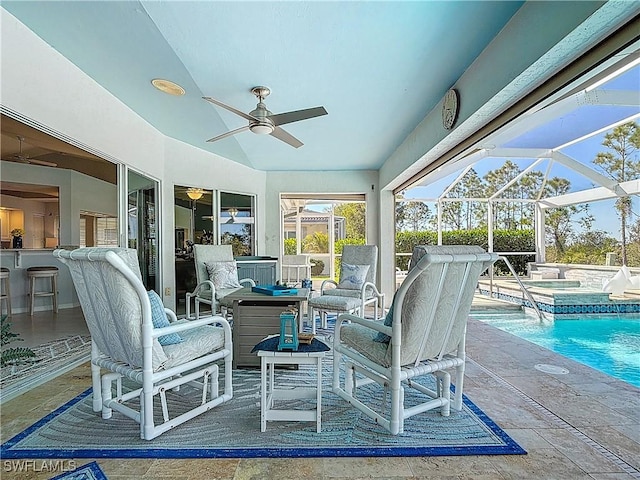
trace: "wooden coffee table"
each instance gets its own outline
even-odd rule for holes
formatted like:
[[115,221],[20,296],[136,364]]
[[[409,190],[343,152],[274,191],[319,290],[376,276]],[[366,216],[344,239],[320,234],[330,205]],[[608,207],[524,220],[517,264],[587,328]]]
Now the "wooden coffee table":
[[225,296],[227,300],[233,301],[233,326],[232,330],[233,352],[233,368],[254,367],[260,367],[260,360],[255,354],[251,353],[252,348],[268,335],[279,334],[280,330],[280,313],[291,308],[296,308],[299,312],[298,323],[303,315],[303,303],[309,299],[309,289],[297,289],[297,294],[290,295],[273,296],[252,292],[250,288],[244,288]]

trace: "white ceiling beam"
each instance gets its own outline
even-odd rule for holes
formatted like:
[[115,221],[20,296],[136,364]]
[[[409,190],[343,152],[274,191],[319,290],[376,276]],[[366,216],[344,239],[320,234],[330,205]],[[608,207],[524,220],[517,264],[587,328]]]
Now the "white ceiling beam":
[[612,191],[616,195],[624,195],[626,192],[621,191],[618,185],[614,180],[603,175],[586,165],[581,163],[569,156],[560,152],[553,152],[552,158],[559,163],[582,175],[596,183]]
[[551,159],[548,164],[541,184],[540,189],[537,196],[536,195],[536,200],[540,200],[541,199],[544,192],[545,187],[548,181],[552,166],[553,166],[554,161]]
[[439,198],[440,199],[446,197],[446,196],[462,179],[473,166],[473,163],[472,165],[468,165],[458,176],[442,193]]
[[[576,192],[551,198],[544,198],[539,201],[539,205],[544,209],[563,207],[580,204],[616,198],[619,196],[609,189],[604,187],[597,187],[592,189]],[[640,195],[640,180],[633,180],[631,181],[623,182],[618,185],[619,189],[625,192],[625,195]]]
[[579,105],[586,104],[591,105],[614,106],[619,106],[638,107],[638,91],[608,90],[592,90],[584,94]]
[[534,168],[543,161],[546,159],[538,159],[529,166],[523,170],[515,177],[492,195],[488,200],[493,200],[497,198],[501,194],[512,185],[522,178],[523,176]]
[[533,159],[544,158],[551,158],[553,151],[548,149],[536,148],[517,148],[496,148],[489,151],[487,156],[503,158],[505,157],[518,158],[529,158]]

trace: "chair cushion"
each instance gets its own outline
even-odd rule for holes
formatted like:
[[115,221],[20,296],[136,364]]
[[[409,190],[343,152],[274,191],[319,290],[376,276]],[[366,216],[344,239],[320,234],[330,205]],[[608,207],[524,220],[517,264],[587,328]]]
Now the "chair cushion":
[[339,284],[337,286],[338,289],[360,290],[365,282],[366,280],[367,273],[370,267],[369,265],[354,265],[346,263],[342,263],[341,267],[340,280]]
[[356,290],[336,288],[326,289],[328,290],[323,291],[322,296],[326,295],[339,296],[344,297],[361,298],[360,294],[360,290]]
[[375,338],[379,332],[358,324],[343,325],[340,330],[340,340],[348,346],[356,350],[363,355],[376,363],[386,367],[390,366],[389,360],[387,353],[389,347],[388,343],[382,343],[375,340]]
[[[384,320],[384,325],[391,327],[393,322],[393,314],[394,310],[395,294],[394,295],[393,300],[387,313]],[[386,334],[382,332],[378,332],[374,339],[375,342],[386,343],[390,343],[391,337]]]
[[222,261],[218,262],[209,262],[205,263],[206,268],[210,279],[214,285],[216,289],[239,288],[241,287],[238,278],[237,265],[235,261]]
[[350,312],[355,310],[360,307],[361,303],[359,298],[341,296],[327,295],[321,295],[321,296],[310,299],[308,303],[310,307],[319,310],[323,310],[345,312]]
[[[181,343],[164,346],[163,349],[168,359],[162,365],[163,369],[168,369],[174,366],[183,364],[189,361],[211,352],[218,350],[224,347],[224,331],[222,327],[210,326],[208,325],[180,332],[183,340]],[[188,322],[188,320],[181,320],[176,323],[183,323]]]
[[[164,310],[164,306],[158,294],[153,290],[147,291],[151,307],[152,321],[155,328],[161,328],[170,326],[170,323]],[[158,338],[159,343],[164,346],[182,342],[182,338],[176,333],[172,333],[167,335],[163,335]]]

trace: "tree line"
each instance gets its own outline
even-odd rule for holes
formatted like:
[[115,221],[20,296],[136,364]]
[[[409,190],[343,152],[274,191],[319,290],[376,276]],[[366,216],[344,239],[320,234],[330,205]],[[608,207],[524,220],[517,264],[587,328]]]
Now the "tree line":
[[[514,162],[507,160],[498,168],[481,177],[472,168],[451,188],[442,204],[442,230],[451,231],[485,229],[489,226],[487,201],[480,201],[500,192],[501,201],[492,203],[493,230],[532,230],[534,220],[534,204],[523,200],[555,197],[569,193],[571,189],[570,180],[560,177],[545,179],[541,171],[529,171],[522,175],[522,171]],[[603,252],[618,252],[623,265],[640,265],[640,215],[632,210],[632,196],[619,196],[615,203],[615,210],[620,222],[620,242],[608,233],[594,228],[594,218],[590,211],[589,204],[573,205],[545,210],[545,232],[547,248],[547,261],[574,263],[604,263]],[[637,156],[640,145],[640,133],[637,123],[631,122],[614,128],[606,134],[602,143],[606,150],[598,153],[592,161],[594,168],[617,183],[640,179],[640,161]],[[437,207],[430,208],[425,202],[405,200],[402,195],[398,195],[396,206],[396,227],[399,232],[433,230],[437,228]]]

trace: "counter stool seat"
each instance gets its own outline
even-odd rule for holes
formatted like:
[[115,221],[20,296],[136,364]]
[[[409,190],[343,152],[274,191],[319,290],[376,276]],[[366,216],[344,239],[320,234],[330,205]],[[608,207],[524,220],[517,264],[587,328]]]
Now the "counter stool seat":
[[0,267],[0,316],[2,313],[2,300],[6,303],[7,312],[7,316],[11,317],[12,313],[11,303],[10,284],[10,269],[5,267]]
[[[32,316],[34,312],[35,297],[52,297],[53,301],[53,309],[55,313],[58,313],[57,286],[58,267],[52,266],[38,266],[27,268],[27,274],[30,284],[30,315]],[[36,291],[36,282],[38,278],[50,279],[50,290]]]

